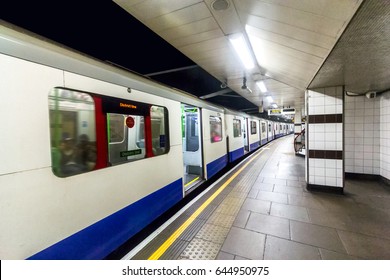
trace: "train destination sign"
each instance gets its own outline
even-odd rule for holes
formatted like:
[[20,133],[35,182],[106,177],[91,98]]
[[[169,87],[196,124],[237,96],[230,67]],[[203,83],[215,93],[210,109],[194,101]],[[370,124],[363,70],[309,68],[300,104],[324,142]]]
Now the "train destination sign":
[[120,152],[120,157],[126,157],[131,156],[138,155],[142,153],[142,150],[141,149],[138,149],[134,150],[124,151]]

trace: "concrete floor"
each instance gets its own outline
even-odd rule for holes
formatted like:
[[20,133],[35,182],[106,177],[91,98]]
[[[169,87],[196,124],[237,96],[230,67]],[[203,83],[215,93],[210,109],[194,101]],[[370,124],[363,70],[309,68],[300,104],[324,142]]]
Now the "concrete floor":
[[294,154],[291,136],[280,140],[276,143],[277,147],[264,165],[250,189],[217,255],[217,259],[275,259],[279,260],[306,259],[390,259],[390,187],[375,181],[353,180],[347,180],[343,195],[307,191],[305,187],[304,169],[305,159]]

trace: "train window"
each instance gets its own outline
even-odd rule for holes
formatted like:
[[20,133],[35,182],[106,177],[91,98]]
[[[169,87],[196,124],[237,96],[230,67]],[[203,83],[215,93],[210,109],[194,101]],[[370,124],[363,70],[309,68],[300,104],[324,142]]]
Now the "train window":
[[109,163],[112,165],[145,158],[146,154],[145,145],[144,120],[144,116],[127,115],[112,113],[107,113],[107,125],[109,145]]
[[210,131],[211,143],[218,142],[222,141],[222,119],[219,117],[214,116],[210,116],[209,120],[210,122]]
[[168,153],[169,149],[168,132],[168,112],[166,108],[133,101],[111,99],[104,102],[104,110],[107,111],[107,130],[109,143],[108,151],[109,155],[108,160],[110,165],[114,165],[160,155]]
[[269,124],[268,127],[268,131],[271,132],[272,132],[271,124]]
[[60,177],[66,177],[109,166],[164,154],[169,152],[169,141],[168,110],[164,107],[92,94],[59,88],[54,88],[49,94],[49,109],[51,142],[52,168],[54,174]]
[[250,124],[251,122],[251,134],[253,135],[257,133],[257,125],[255,121],[251,121]]
[[125,121],[125,115],[112,114],[110,115],[109,116],[109,124],[110,122],[109,131],[109,143],[120,143],[124,141],[125,135],[125,130],[123,124]]
[[236,139],[236,137],[241,137],[241,120],[237,119],[233,119],[233,135]]
[[199,150],[199,127],[198,112],[196,108],[190,108],[185,110],[184,118],[183,120],[184,126],[183,130],[184,134],[183,136],[185,143],[185,149],[186,151],[195,152]]
[[86,93],[56,88],[49,92],[49,111],[50,127],[52,168],[54,175],[61,177],[66,177],[90,171],[95,167],[96,161],[96,141],[95,118],[95,107],[93,98]]
[[261,123],[262,125],[262,133],[265,133],[266,131],[266,124],[265,123]]
[[167,144],[166,142],[168,133],[167,130],[167,112],[166,108],[161,107],[157,106],[151,106],[150,112],[151,118],[151,124],[152,132],[151,130],[152,142],[152,147],[153,155],[157,156],[158,155],[165,154],[167,151]]

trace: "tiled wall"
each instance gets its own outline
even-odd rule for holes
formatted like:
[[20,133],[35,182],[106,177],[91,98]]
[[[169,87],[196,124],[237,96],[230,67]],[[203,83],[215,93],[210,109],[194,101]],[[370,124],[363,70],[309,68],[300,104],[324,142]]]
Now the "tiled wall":
[[380,97],[380,175],[389,180],[390,180],[390,93],[386,93]]
[[310,187],[326,188],[329,187],[343,188],[344,184],[343,157],[343,87],[331,87],[307,91],[307,97],[308,120],[307,133],[307,160],[308,182]]
[[295,113],[294,122],[294,133],[297,134],[301,132],[302,124],[302,119],[301,112],[296,111],[298,112]]
[[345,118],[344,122],[345,128],[345,172],[351,173],[380,175],[380,100],[379,98],[369,99],[364,95],[360,96],[352,97],[345,95]]

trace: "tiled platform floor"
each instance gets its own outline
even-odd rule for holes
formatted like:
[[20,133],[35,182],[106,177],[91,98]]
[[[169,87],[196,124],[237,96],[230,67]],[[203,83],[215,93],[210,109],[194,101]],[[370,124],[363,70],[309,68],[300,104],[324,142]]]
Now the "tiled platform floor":
[[[157,259],[256,259],[275,259],[279,260],[302,259],[390,259],[390,187],[376,181],[347,180],[343,195],[307,191],[305,180],[305,158],[294,155],[293,146],[293,136],[288,136],[272,142],[239,166],[240,171],[236,177],[229,173],[205,195],[188,208],[166,227],[158,231],[144,247],[129,253],[126,259],[147,259],[161,252],[160,248],[166,248]],[[181,234],[174,235],[195,213],[199,213]],[[168,248],[161,245],[173,235],[177,236]],[[211,198],[213,193],[214,198],[200,213],[198,208]],[[231,183],[217,195],[218,190],[222,185],[226,185],[229,179]]]
[[293,153],[292,137],[287,137],[278,141],[278,146],[260,171],[256,180],[249,191],[217,255],[217,259],[276,259],[280,260],[299,259],[390,259],[390,187],[376,181],[347,180],[343,195],[307,191],[305,187],[304,170],[305,159],[297,156]]

